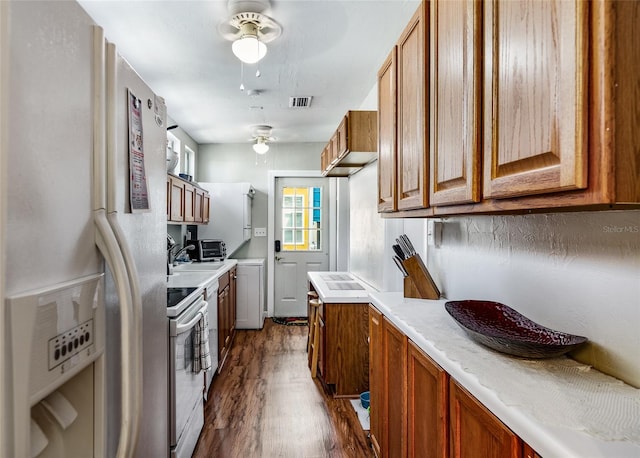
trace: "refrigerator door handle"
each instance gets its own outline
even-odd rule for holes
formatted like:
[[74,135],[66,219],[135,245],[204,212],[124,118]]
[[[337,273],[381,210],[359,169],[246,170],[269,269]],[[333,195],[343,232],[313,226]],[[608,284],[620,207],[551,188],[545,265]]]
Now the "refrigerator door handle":
[[[140,401],[135,396],[135,381],[127,376],[135,362],[135,357],[131,358],[131,349],[135,344],[131,342],[131,333],[126,331],[134,326],[131,292],[127,270],[119,245],[108,221],[105,210],[101,209],[94,212],[94,223],[96,227],[96,243],[104,257],[112,274],[120,305],[122,334],[121,351],[122,377],[122,412],[120,436],[117,454],[118,457],[133,457],[137,429],[134,425],[138,419],[137,412],[134,411],[134,405]],[[137,368],[133,367],[133,372],[137,374]]]
[[131,383],[132,396],[129,401],[130,433],[131,440],[130,447],[130,454],[125,456],[134,456],[140,425],[143,398],[141,377],[142,359],[141,355],[143,330],[142,325],[142,301],[137,270],[134,259],[123,232],[117,221],[117,212],[107,214],[107,218],[120,249],[127,274],[131,300],[129,311],[131,319],[130,326],[122,328],[122,348],[126,347],[126,340],[129,344],[129,351],[128,356],[131,360],[128,365],[123,364],[123,368],[122,377]]

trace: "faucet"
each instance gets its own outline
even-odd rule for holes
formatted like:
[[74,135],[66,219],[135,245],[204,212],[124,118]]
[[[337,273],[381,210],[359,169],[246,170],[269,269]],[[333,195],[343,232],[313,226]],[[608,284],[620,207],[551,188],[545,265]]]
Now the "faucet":
[[170,246],[167,251],[167,275],[173,275],[173,266],[177,264],[175,260],[179,255],[185,251],[189,251],[195,249],[195,245],[191,244],[192,245],[187,245],[183,247],[174,254],[173,255],[172,250],[178,245]]

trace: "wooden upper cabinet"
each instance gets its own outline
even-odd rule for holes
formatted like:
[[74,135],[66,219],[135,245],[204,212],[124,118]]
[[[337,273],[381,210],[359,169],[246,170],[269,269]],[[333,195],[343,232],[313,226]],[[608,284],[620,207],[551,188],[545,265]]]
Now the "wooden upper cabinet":
[[429,457],[434,458],[448,458],[448,384],[449,378],[448,374],[411,341],[409,341],[407,374],[408,394],[407,398],[408,406],[408,457],[413,458]]
[[169,179],[169,186],[170,190],[168,195],[169,201],[169,221],[174,222],[180,222],[184,221],[185,210],[184,208],[185,186],[185,182],[176,177],[170,176]]
[[196,197],[195,188],[192,184],[185,183],[184,188],[184,207],[185,211],[184,216],[184,222],[195,222],[195,207]]
[[426,31],[429,27],[425,20],[428,16],[427,2],[422,2],[398,41],[397,48],[398,84],[397,171],[397,209],[402,210],[428,207],[428,153],[427,106],[427,72],[428,52]]
[[341,121],[321,155],[321,166],[323,174],[327,176],[348,176],[356,172],[369,163],[376,159],[377,141],[377,111],[348,111]]
[[339,126],[337,130],[335,135],[337,136],[336,152],[338,160],[340,160],[344,158],[348,151],[348,128],[347,130],[348,122],[348,118],[349,117],[345,116]]
[[580,0],[571,1],[555,0],[540,2],[511,0],[484,2],[484,55],[484,198],[505,198],[585,188],[587,184],[588,68],[588,3]]
[[202,216],[203,214],[202,220],[203,224],[208,224],[210,220],[210,206],[211,202],[210,197],[208,193],[205,193],[203,197],[202,212]]
[[205,191],[199,188],[195,188],[194,214],[194,221],[198,223],[203,223],[203,211],[204,197]]
[[431,1],[430,30],[431,62],[430,77],[430,205],[435,206],[476,202],[480,201],[482,149],[481,136],[481,20],[481,3],[474,0]]
[[396,55],[397,49],[395,45],[378,73],[378,205],[378,212],[390,212],[396,210],[396,163],[397,141],[396,131],[397,125],[396,121],[397,97],[397,68]]
[[450,379],[450,456],[455,457],[512,458],[520,458],[522,454],[522,441],[484,406],[452,379]]
[[197,186],[174,175],[167,174],[167,223],[185,223],[208,224],[210,213],[210,196],[205,190]]

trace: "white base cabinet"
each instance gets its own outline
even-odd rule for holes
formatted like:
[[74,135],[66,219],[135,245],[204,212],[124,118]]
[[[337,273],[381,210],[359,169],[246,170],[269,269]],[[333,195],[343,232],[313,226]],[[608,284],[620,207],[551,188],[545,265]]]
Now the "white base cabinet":
[[237,266],[236,295],[236,329],[262,329],[264,320],[264,277],[265,269],[264,267],[265,259],[239,259]]

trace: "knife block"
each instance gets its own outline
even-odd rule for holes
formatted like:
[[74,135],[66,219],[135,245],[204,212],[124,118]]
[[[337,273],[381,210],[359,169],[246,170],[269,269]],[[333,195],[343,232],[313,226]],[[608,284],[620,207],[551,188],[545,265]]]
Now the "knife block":
[[419,255],[417,254],[406,259],[402,262],[408,274],[404,279],[404,297],[410,298],[429,299],[435,300],[440,298],[440,292]]

